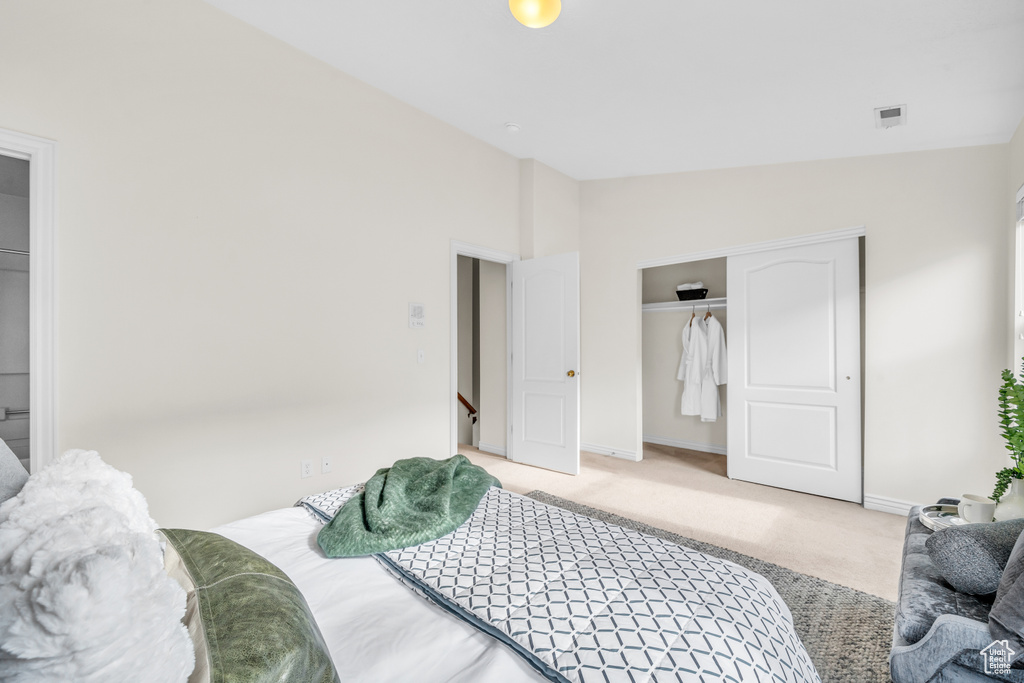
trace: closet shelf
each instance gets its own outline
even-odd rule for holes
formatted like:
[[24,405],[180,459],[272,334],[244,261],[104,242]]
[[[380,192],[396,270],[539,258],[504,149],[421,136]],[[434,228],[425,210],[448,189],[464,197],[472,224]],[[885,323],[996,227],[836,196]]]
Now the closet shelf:
[[642,304],[642,312],[660,312],[683,311],[689,312],[692,309],[696,311],[705,310],[711,310],[726,309],[727,297],[721,297],[719,298],[711,298],[687,301],[662,302]]

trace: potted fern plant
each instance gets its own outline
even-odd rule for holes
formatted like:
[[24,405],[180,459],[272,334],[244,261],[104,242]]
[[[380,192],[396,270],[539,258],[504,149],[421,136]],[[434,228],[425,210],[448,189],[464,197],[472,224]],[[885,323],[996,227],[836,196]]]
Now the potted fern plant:
[[[996,484],[991,499],[1000,503],[995,510],[995,520],[1000,520],[1024,517],[1024,382],[1024,363],[1022,363],[1022,373],[1019,379],[1008,369],[1002,372],[1003,383],[999,390],[999,415],[1002,434],[1006,440],[1014,465],[1004,468],[996,473]],[[1004,496],[1009,487],[1010,493]]]

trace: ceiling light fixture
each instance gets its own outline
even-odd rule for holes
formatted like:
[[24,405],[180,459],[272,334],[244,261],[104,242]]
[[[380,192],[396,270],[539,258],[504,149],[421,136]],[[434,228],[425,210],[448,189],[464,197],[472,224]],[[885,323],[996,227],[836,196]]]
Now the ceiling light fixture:
[[509,7],[514,17],[523,25],[530,28],[542,28],[548,26],[558,18],[561,8],[561,0],[509,0]]
[[517,133],[521,130],[521,126],[518,124],[513,122],[509,122],[505,124],[506,131],[511,134]]

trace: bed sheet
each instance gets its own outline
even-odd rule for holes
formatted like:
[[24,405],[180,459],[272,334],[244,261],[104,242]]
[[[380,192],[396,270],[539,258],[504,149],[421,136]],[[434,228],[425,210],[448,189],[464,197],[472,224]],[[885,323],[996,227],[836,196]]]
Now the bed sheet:
[[217,527],[211,530],[252,549],[282,569],[303,593],[322,633],[341,680],[382,682],[531,683],[547,680],[522,659],[493,638],[420,598],[394,578],[373,557],[338,559],[325,558],[315,541],[321,526],[301,507],[272,511]]

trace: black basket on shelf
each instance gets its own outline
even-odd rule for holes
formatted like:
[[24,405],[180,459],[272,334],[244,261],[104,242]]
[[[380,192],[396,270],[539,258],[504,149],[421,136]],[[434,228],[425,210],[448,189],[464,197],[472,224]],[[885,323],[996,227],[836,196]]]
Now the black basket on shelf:
[[676,290],[676,294],[679,301],[687,301],[705,299],[708,293],[708,288],[702,288],[700,289]]

